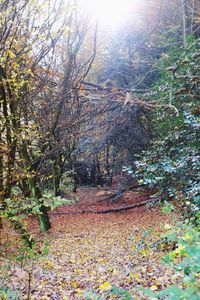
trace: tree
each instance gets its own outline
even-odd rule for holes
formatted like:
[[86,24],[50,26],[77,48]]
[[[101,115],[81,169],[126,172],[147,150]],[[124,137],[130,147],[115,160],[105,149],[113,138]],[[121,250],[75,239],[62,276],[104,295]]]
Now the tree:
[[[38,217],[41,229],[46,230],[50,228],[50,224],[46,208],[41,200],[41,192],[38,185],[37,178],[38,158],[36,146],[38,138],[37,128],[33,123],[32,112],[31,110],[36,103],[33,98],[34,92],[34,82],[37,71],[42,62],[48,54],[52,53],[56,42],[59,38],[63,30],[59,28],[55,30],[53,29],[58,11],[55,11],[54,7],[49,8],[44,20],[39,23],[40,13],[37,4],[31,4],[26,1],[10,1],[6,0],[1,2],[2,13],[1,24],[1,61],[0,70],[1,79],[0,83],[1,97],[1,113],[2,117],[1,124],[1,163],[0,180],[2,209],[6,209],[7,205],[5,200],[11,197],[11,189],[17,182],[26,181],[33,201],[37,203],[39,212]],[[43,42],[42,38],[43,35],[48,36]],[[32,132],[33,128],[37,131],[33,136]],[[66,17],[62,23],[66,25]],[[30,10],[33,17],[30,19]]]

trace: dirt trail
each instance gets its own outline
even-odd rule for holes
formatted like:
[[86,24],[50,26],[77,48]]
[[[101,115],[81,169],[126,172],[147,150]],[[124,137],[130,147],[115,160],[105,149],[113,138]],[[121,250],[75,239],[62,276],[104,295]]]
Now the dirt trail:
[[[85,294],[90,291],[95,291],[104,299],[112,299],[109,295],[109,290],[112,286],[116,286],[127,289],[136,297],[133,299],[145,299],[139,292],[135,292],[136,287],[141,286],[156,287],[158,290],[171,282],[172,274],[170,270],[160,263],[160,258],[165,253],[152,245],[158,238],[163,229],[163,224],[173,223],[169,216],[164,216],[158,207],[154,208],[144,207],[135,208],[126,212],[107,214],[81,214],[77,215],[51,214],[52,228],[44,238],[48,238],[49,242],[49,252],[47,256],[38,261],[33,263],[31,271],[33,273],[31,285],[31,299],[43,300],[86,299]],[[80,202],[71,206],[59,208],[58,212],[74,212],[87,209],[95,210],[132,204],[147,199],[149,195],[136,192],[131,192],[126,195],[121,203],[114,205],[104,201],[105,197],[105,191],[97,189],[80,189],[78,193],[80,197]],[[15,277],[12,277],[12,285],[14,281],[15,288],[22,288],[23,299],[25,300],[26,286]],[[31,227],[36,229],[36,220],[31,220]]]

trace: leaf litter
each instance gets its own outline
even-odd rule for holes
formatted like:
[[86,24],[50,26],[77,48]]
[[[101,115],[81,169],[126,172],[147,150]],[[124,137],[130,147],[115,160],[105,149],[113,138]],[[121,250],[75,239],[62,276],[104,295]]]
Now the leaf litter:
[[[151,208],[143,206],[125,212],[108,214],[67,214],[69,212],[77,212],[85,209],[98,210],[130,204],[145,200],[149,195],[134,192],[130,192],[117,204],[98,200],[106,196],[97,189],[79,189],[80,202],[74,205],[62,207],[51,213],[52,229],[41,237],[48,240],[49,247],[47,256],[36,259],[29,260],[27,266],[21,268],[16,264],[12,267],[14,271],[10,271],[9,287],[18,290],[22,300],[27,298],[27,287],[28,273],[31,274],[31,300],[43,300],[47,299],[58,300],[86,299],[85,294],[89,291],[95,291],[104,299],[120,299],[108,295],[113,286],[128,290],[135,299],[149,299],[138,291],[138,287],[149,287],[153,292],[180,281],[179,275],[173,274],[173,270],[160,261],[165,254],[165,245],[161,243],[157,246],[161,233],[165,231],[164,225],[171,226],[175,221],[171,215],[167,216],[162,213],[159,206]],[[34,233],[39,235],[36,220],[31,218],[29,226],[34,229]],[[66,214],[59,214],[61,212]]]

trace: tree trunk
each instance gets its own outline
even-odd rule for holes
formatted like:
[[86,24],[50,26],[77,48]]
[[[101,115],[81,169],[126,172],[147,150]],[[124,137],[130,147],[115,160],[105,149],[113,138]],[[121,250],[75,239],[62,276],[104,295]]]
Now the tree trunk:
[[43,232],[49,230],[51,227],[50,219],[49,218],[48,211],[47,207],[46,207],[42,204],[40,208],[40,213],[42,213],[38,215],[38,219],[40,227],[40,230]]
[[54,193],[55,197],[60,196],[61,194],[60,186],[61,174],[61,169],[59,165],[58,166],[57,161],[55,161],[53,165],[53,181]]
[[96,155],[95,163],[96,165],[96,181],[97,185],[101,185],[102,184],[101,171],[99,160],[98,155]]
[[30,197],[31,195],[31,193],[28,185],[25,179],[24,178],[19,182],[19,186],[25,198]]
[[187,46],[187,22],[186,9],[186,5],[185,0],[182,0],[182,20],[183,36],[183,44],[186,49]]
[[111,146],[107,145],[106,150],[106,166],[105,166],[107,178],[107,182],[110,186],[112,183],[113,176],[112,171],[110,165],[110,147]]
[[28,171],[27,181],[31,194],[31,196],[38,206],[39,208],[39,213],[37,216],[39,222],[40,230],[42,231],[46,231],[50,229],[51,225],[50,220],[48,214],[48,208],[44,206],[44,205],[41,200],[42,196],[42,194],[37,184],[37,174],[36,176],[37,171],[37,167],[33,162],[33,160],[27,149],[27,144],[23,141],[20,151],[23,161],[26,172]]
[[50,229],[51,227],[50,218],[49,220],[48,212],[48,208],[44,206],[44,205],[41,201],[42,195],[37,185],[36,179],[32,177],[33,178],[28,178],[29,187],[33,198],[36,202],[37,205],[39,205],[39,213],[37,216],[39,222],[40,230],[42,231],[46,231]]

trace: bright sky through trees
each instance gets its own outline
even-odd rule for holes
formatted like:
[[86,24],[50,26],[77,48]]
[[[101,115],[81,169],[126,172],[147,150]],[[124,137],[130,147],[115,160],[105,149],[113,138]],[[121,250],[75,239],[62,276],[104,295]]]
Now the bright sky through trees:
[[106,27],[111,27],[115,28],[123,24],[124,20],[126,20],[135,9],[137,9],[139,2],[139,0],[122,0],[124,1],[118,0],[80,0],[82,9],[93,16],[94,18],[99,20],[101,26]]

